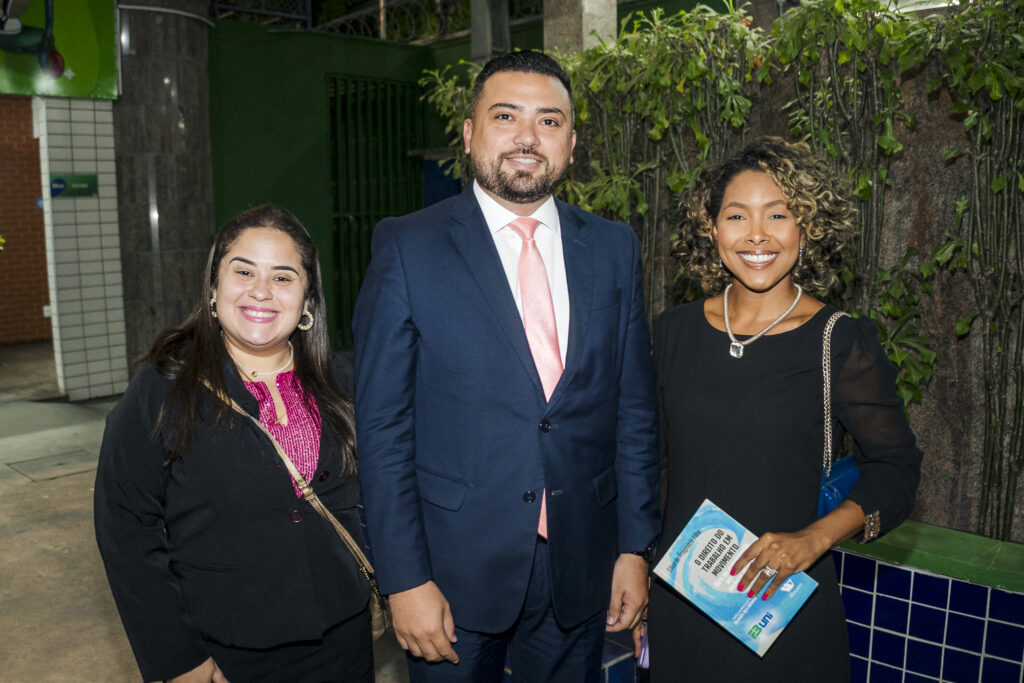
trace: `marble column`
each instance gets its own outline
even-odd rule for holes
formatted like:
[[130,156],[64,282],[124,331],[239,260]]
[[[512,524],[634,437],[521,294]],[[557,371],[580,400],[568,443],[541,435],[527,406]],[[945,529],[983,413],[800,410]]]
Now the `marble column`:
[[617,6],[615,0],[544,0],[543,10],[544,32],[544,50],[559,49],[570,52],[581,51],[598,44],[598,36],[605,39],[615,35],[617,30]]
[[492,57],[509,52],[511,48],[509,24],[509,5],[508,0],[471,0],[471,60],[478,63],[483,64]]
[[[214,219],[209,125],[208,38],[208,3],[204,0],[136,0],[131,4],[152,9],[120,9],[121,93],[113,106],[127,348],[129,360],[145,352],[159,332],[180,322],[195,303],[201,287],[202,274],[214,230]],[[155,12],[163,7],[179,13]]]

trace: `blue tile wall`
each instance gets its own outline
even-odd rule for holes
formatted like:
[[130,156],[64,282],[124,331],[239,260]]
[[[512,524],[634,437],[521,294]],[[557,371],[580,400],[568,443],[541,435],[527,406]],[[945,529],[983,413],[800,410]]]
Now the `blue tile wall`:
[[914,637],[933,642],[942,643],[945,635],[945,620],[946,612],[916,604],[911,604],[911,612],[910,627],[908,633]]
[[906,600],[910,598],[911,584],[911,571],[897,567],[890,566],[878,563],[877,568],[876,588],[880,594]]
[[955,650],[947,650],[944,655],[942,679],[951,683],[973,683],[979,679],[981,657],[977,654]]
[[873,624],[877,628],[899,633],[906,633],[908,625],[909,603],[905,600],[896,599],[879,594],[875,599]]
[[981,652],[984,637],[985,621],[982,619],[950,612],[947,621],[947,628],[946,645],[973,652]]
[[908,639],[907,646],[906,668],[919,674],[937,678],[941,674],[942,656],[942,647],[914,639]]
[[853,683],[921,682],[1024,683],[1024,595],[892,565],[842,551],[833,553],[843,595],[849,632]]
[[877,662],[872,662],[870,666],[870,680],[879,683],[902,683],[903,673],[901,669],[884,665]]
[[1020,593],[1013,593],[997,589],[992,591],[990,613],[990,618],[1009,623],[1022,624],[1022,615],[1024,615],[1024,594]]

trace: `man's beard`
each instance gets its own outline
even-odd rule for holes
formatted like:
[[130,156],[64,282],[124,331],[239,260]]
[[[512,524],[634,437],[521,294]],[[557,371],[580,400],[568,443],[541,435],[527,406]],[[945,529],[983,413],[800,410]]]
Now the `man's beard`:
[[551,194],[563,178],[568,164],[560,166],[551,165],[546,156],[541,159],[549,164],[546,173],[535,177],[524,171],[506,172],[501,167],[502,162],[506,157],[526,154],[540,156],[528,149],[523,148],[505,154],[495,162],[470,158],[475,178],[482,188],[507,201],[518,204],[530,204],[544,199]]

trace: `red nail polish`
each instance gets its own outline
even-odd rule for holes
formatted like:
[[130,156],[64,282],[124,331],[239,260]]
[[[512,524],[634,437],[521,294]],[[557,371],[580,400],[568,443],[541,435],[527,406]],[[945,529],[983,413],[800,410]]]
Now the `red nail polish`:
[[748,598],[753,598],[754,596],[755,595],[753,590],[751,590],[747,595]]
[[765,595],[762,595],[762,600],[767,600],[768,598],[767,594],[763,594]]
[[733,569],[730,570],[730,575],[735,575],[736,571],[734,567]]
[[737,589],[737,590],[741,592],[745,589],[744,588],[743,584],[738,584]]

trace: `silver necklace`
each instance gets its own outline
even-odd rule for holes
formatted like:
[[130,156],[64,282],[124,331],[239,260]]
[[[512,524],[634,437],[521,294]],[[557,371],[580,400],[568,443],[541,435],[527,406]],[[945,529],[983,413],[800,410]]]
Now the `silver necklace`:
[[800,285],[793,283],[797,290],[797,294],[790,306],[775,320],[755,335],[744,341],[738,341],[733,334],[729,321],[728,302],[728,295],[733,283],[730,283],[726,288],[723,297],[723,306],[724,320],[726,331],[731,342],[729,352],[731,356],[738,359],[743,357],[744,347],[756,341],[781,322],[795,309],[802,295],[802,289]]
[[260,375],[274,375],[283,371],[292,363],[294,355],[294,351],[292,343],[289,340],[288,345],[290,351],[288,361],[278,369],[271,371],[261,371],[251,370],[238,361],[232,353],[228,350],[229,355],[233,361],[245,374],[255,378]]

